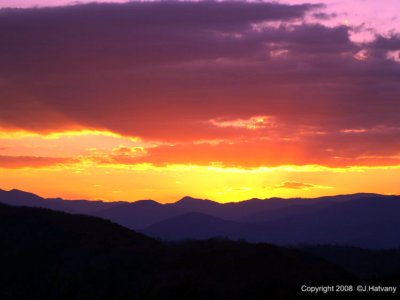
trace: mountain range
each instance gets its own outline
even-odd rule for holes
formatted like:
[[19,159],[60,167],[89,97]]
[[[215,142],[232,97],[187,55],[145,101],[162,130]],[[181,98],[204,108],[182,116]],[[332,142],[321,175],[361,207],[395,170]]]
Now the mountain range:
[[209,200],[185,197],[175,203],[161,204],[152,200],[144,200],[133,202],[111,202],[80,200],[64,200],[60,198],[44,199],[34,194],[16,190],[5,191],[0,189],[0,203],[21,206],[41,207],[65,212],[82,214],[104,218],[126,227],[160,239],[174,241],[188,239],[204,239],[220,237],[236,240],[244,239],[250,242],[265,242],[281,245],[318,244],[330,244],[380,249],[400,247],[400,196],[392,196],[364,193],[323,197],[309,199],[299,198],[284,199],[280,198],[254,199],[223,204]]
[[344,284],[349,285],[387,285],[399,288],[400,250],[369,250],[351,247],[328,246],[307,246],[298,248],[280,247],[263,243],[252,243],[222,239],[190,240],[175,242],[162,242],[109,221],[96,217],[72,214],[36,207],[19,207],[0,204],[0,299],[9,300],[21,299],[93,300],[128,300],[225,299],[296,299],[301,296],[300,287],[304,285],[313,286]]
[[56,299],[60,300],[137,299],[263,299],[267,296],[277,299],[286,299],[299,294],[298,286],[304,281],[315,284],[330,283],[337,283],[341,280],[352,282],[358,280],[356,276],[336,265],[309,253],[294,249],[287,249],[265,244],[252,244],[225,240],[189,241],[177,244],[163,243],[108,221],[99,218],[80,215],[75,215],[39,208],[17,207],[0,204],[0,255],[1,259],[0,284],[0,299]]

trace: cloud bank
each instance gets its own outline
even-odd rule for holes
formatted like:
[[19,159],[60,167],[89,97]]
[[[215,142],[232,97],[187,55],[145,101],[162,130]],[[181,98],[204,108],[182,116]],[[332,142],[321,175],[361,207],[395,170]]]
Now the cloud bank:
[[[319,164],[333,166],[360,165],[390,165],[399,163],[400,142],[400,65],[396,55],[400,49],[400,37],[395,34],[388,36],[377,35],[371,43],[357,44],[350,40],[350,27],[343,25],[330,27],[305,21],[305,16],[322,7],[317,4],[288,5],[262,2],[211,1],[199,2],[157,1],[120,4],[94,4],[34,9],[0,9],[0,103],[0,127],[5,131],[22,130],[46,133],[56,131],[85,129],[104,130],[160,143],[159,147],[147,149],[146,155],[134,156],[129,162],[208,164],[217,161],[229,165],[253,166],[288,164]],[[268,119],[256,121],[260,116]]]

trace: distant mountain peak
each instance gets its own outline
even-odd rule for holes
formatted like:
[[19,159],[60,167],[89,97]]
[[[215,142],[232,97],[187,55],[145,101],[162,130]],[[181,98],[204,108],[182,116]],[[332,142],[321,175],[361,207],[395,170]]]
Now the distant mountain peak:
[[177,204],[188,204],[203,203],[207,202],[211,203],[217,203],[211,200],[205,199],[194,198],[189,196],[186,196],[174,203]]
[[184,197],[177,201],[178,202],[188,202],[197,201],[201,200],[201,199],[190,197],[192,196],[184,196]]
[[8,191],[4,191],[4,192],[15,195],[22,196],[28,196],[33,197],[38,199],[42,199],[42,198],[35,194],[30,192],[23,191],[23,190],[16,189],[12,189]]
[[158,202],[154,200],[148,199],[144,200],[140,200],[133,202],[129,203],[129,204],[142,205],[154,206],[158,206],[162,205]]
[[23,191],[23,190],[16,189],[12,189],[7,192],[16,193],[22,193],[31,194],[33,193]]

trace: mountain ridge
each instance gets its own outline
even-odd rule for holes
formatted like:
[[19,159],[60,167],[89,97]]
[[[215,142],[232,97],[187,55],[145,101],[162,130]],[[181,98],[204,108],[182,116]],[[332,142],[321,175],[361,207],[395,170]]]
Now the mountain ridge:
[[194,202],[192,203],[203,202],[210,202],[222,205],[229,204],[234,204],[246,202],[261,201],[286,201],[309,200],[324,200],[333,199],[339,197],[346,199],[351,199],[360,197],[373,196],[400,196],[395,194],[385,195],[387,194],[367,193],[362,192],[346,194],[330,195],[314,197],[298,197],[284,198],[280,197],[260,198],[252,198],[240,200],[238,201],[220,202],[214,200],[198,198],[187,195],[179,199],[174,202],[167,202],[165,203],[159,202],[153,199],[142,199],[130,201],[127,200],[109,201],[102,199],[67,199],[60,197],[50,197],[46,198],[39,195],[35,193],[15,188],[8,190],[0,188],[0,193],[11,193],[29,195],[39,198],[43,200],[48,200],[52,201],[59,200],[72,202],[77,201],[87,201],[93,203],[126,203],[130,204],[135,203],[141,201],[149,201],[157,203],[161,205],[168,205],[180,203],[187,203]]
[[286,299],[295,297],[299,292],[298,287],[306,281],[321,284],[339,283],[343,280],[350,282],[358,280],[357,276],[337,265],[310,253],[296,249],[289,249],[266,244],[254,244],[217,239],[200,241],[189,241],[178,243],[164,243],[100,218],[72,214],[33,207],[18,207],[0,203],[0,256],[8,258],[2,260],[2,272],[0,272],[0,299],[58,299],[62,300],[133,299],[164,299],[168,300],[183,299],[263,299],[267,296],[276,299]]
[[109,202],[81,200],[44,199],[34,194],[17,190],[6,191],[0,190],[0,203],[23,206],[41,207],[71,213],[84,214],[110,220],[122,226],[148,234],[159,239],[174,240],[197,238],[203,239],[217,237],[224,237],[236,240],[245,239],[251,242],[266,242],[280,245],[313,244],[323,243],[372,248],[392,248],[400,247],[400,222],[397,218],[400,214],[400,196],[393,196],[365,193],[361,193],[313,198],[297,198],[283,199],[279,198],[261,199],[251,199],[240,202],[220,203],[206,199],[199,199],[187,196],[173,203],[162,204],[152,200],[141,200],[133,202]]

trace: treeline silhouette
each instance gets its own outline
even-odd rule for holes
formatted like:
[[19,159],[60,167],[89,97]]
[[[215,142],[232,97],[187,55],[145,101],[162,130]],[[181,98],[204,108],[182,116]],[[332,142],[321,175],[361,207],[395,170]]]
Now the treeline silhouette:
[[0,284],[0,299],[69,299],[201,299],[264,299],[268,296],[284,299],[299,293],[299,286],[304,283],[343,282],[356,279],[353,275],[329,262],[307,253],[293,249],[281,248],[265,244],[252,244],[221,239],[175,243],[163,243],[105,220],[81,215],[72,215],[40,208],[14,207],[0,204],[0,253],[1,261]]
[[[1,260],[0,283],[0,299],[38,299],[81,300],[100,299],[240,299],[291,299],[300,295],[300,285],[305,284],[346,284],[360,282],[361,277],[350,267],[343,267],[343,260],[336,259],[336,265],[320,257],[320,250],[330,256],[334,255],[328,252],[335,247],[297,249],[278,247],[266,244],[251,244],[244,241],[231,241],[221,238],[199,241],[194,240],[172,243],[161,242],[130,230],[106,220],[82,215],[73,215],[41,208],[16,207],[0,204],[0,254]],[[374,278],[375,282],[398,283],[398,276],[394,273],[376,272],[381,278]],[[396,257],[391,257],[387,262],[392,262]],[[344,253],[338,253],[339,258]],[[353,260],[355,255],[349,256]],[[347,250],[341,247],[342,252]]]

